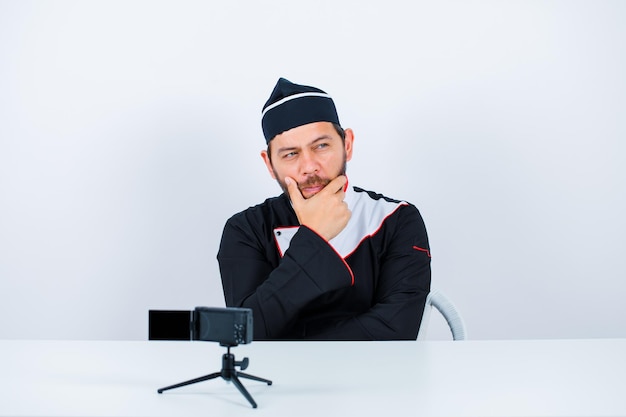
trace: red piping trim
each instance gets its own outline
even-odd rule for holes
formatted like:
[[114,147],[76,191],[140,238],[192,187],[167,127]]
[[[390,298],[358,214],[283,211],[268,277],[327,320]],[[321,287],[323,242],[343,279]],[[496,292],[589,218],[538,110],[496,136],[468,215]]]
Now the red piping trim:
[[429,258],[431,258],[431,254],[429,250],[427,249],[416,246],[413,246],[413,249],[420,251],[425,252]]
[[316,232],[313,230],[304,225],[300,227],[306,227],[326,242],[327,244],[336,254],[342,261],[348,270],[351,276],[351,286],[354,286],[355,279],[354,274],[352,270],[346,261],[336,250],[328,241]]

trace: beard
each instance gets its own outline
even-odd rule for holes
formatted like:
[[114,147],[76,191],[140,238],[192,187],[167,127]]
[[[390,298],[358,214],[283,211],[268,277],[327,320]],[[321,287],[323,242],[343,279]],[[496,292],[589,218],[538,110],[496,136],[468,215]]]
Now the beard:
[[[334,177],[330,178],[325,178],[321,177],[316,174],[311,175],[306,178],[306,180],[297,183],[299,189],[301,193],[306,187],[321,186],[325,187],[334,179],[341,175],[345,175],[347,168],[347,162],[345,152],[344,154],[343,162],[339,171]],[[283,191],[288,197],[289,195],[288,189],[283,177],[279,176],[275,169],[273,168],[276,180]],[[313,195],[307,197],[303,197],[307,199],[312,197]]]

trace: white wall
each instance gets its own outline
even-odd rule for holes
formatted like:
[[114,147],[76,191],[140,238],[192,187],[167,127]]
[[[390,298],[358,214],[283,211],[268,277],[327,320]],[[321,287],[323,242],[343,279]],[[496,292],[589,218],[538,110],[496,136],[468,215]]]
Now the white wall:
[[355,156],[349,167],[351,183],[416,203],[428,224],[433,256],[433,283],[449,295],[461,309],[474,339],[626,337],[625,277],[626,147],[626,3],[619,1],[492,2],[326,1],[311,2],[269,1],[196,2],[190,1],[14,1],[0,1],[0,338],[146,339],[148,308],[190,309],[197,305],[223,305],[216,255],[223,224],[230,215],[280,192],[257,156],[264,145],[260,125],[260,110],[279,76],[321,87],[334,96],[343,125],[356,131]]

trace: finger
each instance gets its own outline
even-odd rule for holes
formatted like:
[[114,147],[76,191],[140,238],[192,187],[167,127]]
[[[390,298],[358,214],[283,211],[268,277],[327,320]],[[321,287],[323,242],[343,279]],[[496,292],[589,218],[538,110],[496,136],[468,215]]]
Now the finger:
[[299,189],[296,181],[289,177],[285,177],[285,183],[287,186],[287,190],[290,198],[292,202],[297,201],[303,200],[304,198],[301,193]]
[[343,193],[343,189],[345,185],[347,182],[347,177],[343,175],[340,175],[331,181],[321,192],[325,192],[325,193],[330,195],[339,193]]

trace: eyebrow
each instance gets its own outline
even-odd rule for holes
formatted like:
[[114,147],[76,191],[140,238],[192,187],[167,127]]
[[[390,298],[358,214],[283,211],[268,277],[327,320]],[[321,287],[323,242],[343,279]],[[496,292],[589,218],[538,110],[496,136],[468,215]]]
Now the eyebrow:
[[[305,146],[310,146],[320,141],[332,139],[332,136],[328,135],[323,135],[313,140]],[[279,148],[275,151],[279,154],[283,152],[286,152],[296,150],[300,148],[300,146],[294,146],[290,147],[283,147]]]

